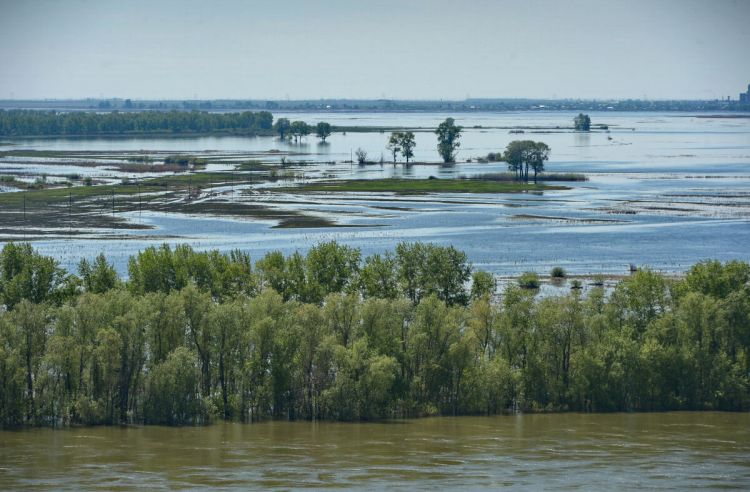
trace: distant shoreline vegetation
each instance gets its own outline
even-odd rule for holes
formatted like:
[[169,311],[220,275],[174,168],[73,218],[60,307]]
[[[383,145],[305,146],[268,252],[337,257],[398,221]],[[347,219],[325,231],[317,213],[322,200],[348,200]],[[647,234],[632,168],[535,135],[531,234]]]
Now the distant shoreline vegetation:
[[112,98],[104,99],[91,98],[87,99],[34,99],[0,100],[0,108],[11,109],[30,109],[76,111],[86,110],[91,111],[168,111],[172,110],[187,111],[257,111],[262,110],[275,112],[292,111],[318,112],[327,111],[399,112],[404,111],[422,112],[433,111],[471,112],[492,111],[568,111],[572,112],[607,111],[675,111],[679,112],[702,111],[750,111],[750,104],[716,99],[708,100],[687,100],[595,99],[474,98],[459,100],[358,99],[341,98],[306,100],[245,100],[241,99],[159,100]]
[[273,115],[268,112],[213,113],[194,111],[178,111],[108,112],[104,113],[79,111],[67,112],[26,110],[0,110],[0,137],[11,137],[59,136],[64,137],[155,135],[189,135],[212,134],[272,135]]
[[[651,271],[636,269],[607,292],[595,278],[585,296],[574,281],[568,295],[538,298],[539,274],[528,271],[498,297],[496,279],[487,272],[473,270],[464,253],[454,248],[422,243],[399,243],[393,251],[363,258],[360,250],[329,241],[312,247],[307,254],[270,252],[254,263],[244,252],[195,251],[188,245],[149,247],[129,259],[129,279],[121,279],[104,255],[80,262],[76,275],[61,268],[53,258],[40,255],[28,244],[7,243],[0,253],[0,427],[141,424],[190,425],[225,419],[252,422],[270,419],[359,421],[438,415],[490,415],[511,412],[713,410],[746,411],[750,408],[750,267],[746,262],[704,261],[693,266],[683,278],[671,279]],[[555,270],[552,274],[561,283],[566,272]]]

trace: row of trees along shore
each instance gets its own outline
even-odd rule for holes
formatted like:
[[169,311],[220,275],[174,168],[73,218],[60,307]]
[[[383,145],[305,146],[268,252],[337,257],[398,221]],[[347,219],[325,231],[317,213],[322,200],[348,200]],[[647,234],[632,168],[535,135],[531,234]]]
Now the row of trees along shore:
[[120,278],[104,256],[81,262],[76,276],[25,244],[7,244],[0,255],[0,418],[1,426],[143,423],[176,425],[207,423],[214,420],[314,419],[367,420],[434,415],[483,415],[507,412],[562,411],[744,410],[750,409],[750,267],[747,263],[706,261],[693,266],[682,279],[670,279],[649,270],[639,270],[609,291],[594,286],[585,296],[576,290],[564,296],[537,298],[535,291],[511,285],[497,298],[493,276],[481,271],[473,272],[464,254],[454,248],[417,243],[399,243],[394,252],[362,258],[359,251],[333,242],[316,245],[306,255],[271,252],[253,264],[245,253],[196,252],[187,246],[147,248],[130,259],[128,280]]
[[185,111],[103,112],[64,112],[29,110],[0,110],[0,136],[60,136],[172,133],[188,134],[193,133],[222,132],[246,134],[271,134],[274,116],[268,112],[211,113],[196,111]]

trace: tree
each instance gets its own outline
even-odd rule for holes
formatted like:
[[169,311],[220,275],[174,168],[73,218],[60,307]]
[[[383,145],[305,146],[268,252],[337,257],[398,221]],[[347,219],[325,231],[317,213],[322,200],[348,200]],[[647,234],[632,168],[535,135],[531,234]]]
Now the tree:
[[26,412],[26,418],[28,422],[32,422],[37,418],[36,405],[37,397],[34,384],[39,376],[40,363],[45,350],[47,338],[46,326],[47,322],[45,310],[24,299],[14,309],[11,320],[17,331],[20,353],[25,366],[26,390],[25,398],[27,403]]
[[360,273],[360,288],[364,297],[368,297],[386,299],[396,298],[398,294],[398,280],[396,274],[396,261],[390,253],[387,253],[383,256],[377,254],[369,256],[365,259],[365,263]]
[[438,143],[437,150],[445,163],[451,163],[455,162],[455,157],[456,151],[460,145],[459,139],[461,135],[462,127],[455,125],[454,118],[448,118],[439,125],[435,131],[438,139]]
[[171,353],[165,361],[157,365],[149,375],[146,390],[144,410],[144,419],[146,423],[168,425],[182,425],[201,421],[203,414],[203,403],[198,390],[200,380],[196,356],[185,347],[180,347]]
[[520,181],[523,177],[523,166],[526,159],[526,154],[529,141],[524,141],[516,140],[510,142],[506,147],[504,154],[503,160],[507,163],[509,171],[510,171],[517,175]]
[[311,298],[311,302],[320,302],[327,294],[345,292],[352,287],[359,269],[360,253],[358,249],[343,245],[333,241],[320,244],[310,249],[306,259],[307,275],[311,290],[315,289],[319,292]]
[[73,284],[71,279],[52,257],[43,256],[33,250],[30,244],[21,244],[9,243],[4,246],[0,255],[0,294],[2,302],[10,309],[22,299],[26,299],[36,304],[48,301],[58,303],[72,293]]
[[310,127],[306,122],[302,121],[293,121],[290,126],[290,133],[294,136],[295,142],[299,141],[303,137],[310,133]]
[[392,132],[389,138],[389,140],[386,148],[392,153],[393,159],[393,163],[396,163],[397,156],[401,151],[401,141],[403,137],[403,132]]
[[574,124],[575,130],[580,131],[586,131],[586,132],[590,131],[591,121],[589,116],[580,112],[574,119]]
[[[534,172],[534,183],[537,184],[537,175],[544,171],[544,162],[549,159],[549,148],[544,142],[535,142],[527,156],[530,165]],[[528,180],[528,175],[526,179]]]
[[497,282],[494,276],[490,273],[485,271],[480,270],[474,272],[472,276],[471,299],[479,299],[488,296],[490,297],[495,294],[497,287]]
[[355,152],[355,155],[357,159],[358,164],[362,165],[366,163],[368,155],[366,151],[362,148],[358,148]]
[[280,139],[284,140],[286,136],[290,131],[291,125],[290,121],[286,118],[280,118],[274,123],[273,127],[274,131],[279,134]]
[[544,163],[549,157],[549,147],[542,142],[536,142],[529,140],[517,140],[509,143],[506,147],[504,154],[504,159],[507,163],[510,171],[517,175],[519,179],[528,182],[529,168],[533,169],[534,173],[534,179],[536,184],[537,174],[544,171]]
[[86,259],[81,260],[78,270],[86,290],[93,293],[103,293],[115,287],[118,281],[118,277],[113,265],[107,262],[106,258],[102,252],[96,258],[93,264],[89,264]]
[[316,126],[316,136],[325,142],[327,137],[331,135],[332,131],[332,127],[330,123],[324,122],[319,122]]
[[400,134],[399,146],[401,154],[405,157],[407,164],[412,156],[413,158],[413,150],[416,145],[414,132],[407,131]]

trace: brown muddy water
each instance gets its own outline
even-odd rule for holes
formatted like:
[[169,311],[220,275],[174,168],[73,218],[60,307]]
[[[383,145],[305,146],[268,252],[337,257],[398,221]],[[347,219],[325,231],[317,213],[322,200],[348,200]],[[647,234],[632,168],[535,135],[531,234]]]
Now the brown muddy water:
[[491,488],[572,490],[635,489],[679,490],[698,489],[750,489],[750,413],[694,413],[624,414],[561,414],[482,417],[433,418],[383,423],[353,423],[270,422],[258,424],[221,423],[205,427],[172,428],[162,427],[99,427],[62,430],[41,429],[0,432],[0,489],[85,489],[230,488],[253,489],[336,488],[472,489]]

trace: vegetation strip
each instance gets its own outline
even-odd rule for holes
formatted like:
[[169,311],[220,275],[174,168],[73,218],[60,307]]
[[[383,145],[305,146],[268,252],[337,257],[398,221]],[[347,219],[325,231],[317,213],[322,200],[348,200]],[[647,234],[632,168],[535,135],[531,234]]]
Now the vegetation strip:
[[[749,263],[706,261],[693,266],[683,279],[671,279],[648,270],[637,270],[616,284],[608,295],[596,277],[584,297],[579,279],[572,280],[570,295],[537,299],[538,275],[528,271],[497,300],[495,277],[484,271],[472,271],[465,254],[452,247],[401,242],[393,252],[362,258],[359,250],[332,242],[315,245],[306,255],[271,252],[253,264],[245,252],[198,252],[186,245],[147,248],[129,260],[129,279],[120,279],[104,255],[80,262],[77,275],[65,271],[51,258],[40,255],[27,244],[7,244],[0,253],[0,427],[142,423],[180,425],[225,420],[303,419],[368,420],[435,415],[495,414],[518,411],[568,411],[744,410],[750,409],[750,267]],[[551,274],[563,282],[566,272],[560,268]]]

